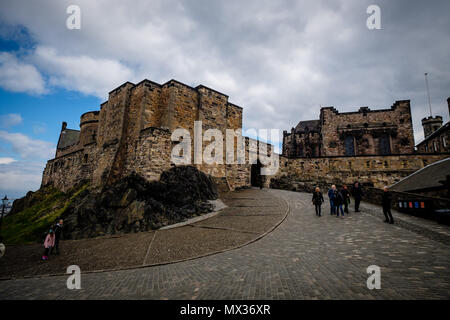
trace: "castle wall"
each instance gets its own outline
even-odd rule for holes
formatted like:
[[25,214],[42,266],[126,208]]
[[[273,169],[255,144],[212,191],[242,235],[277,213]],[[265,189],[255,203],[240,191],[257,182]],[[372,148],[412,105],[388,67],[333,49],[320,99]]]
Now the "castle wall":
[[92,143],[76,151],[48,161],[44,170],[42,182],[42,187],[51,184],[56,188],[65,192],[78,183],[84,180],[90,181],[92,178],[92,174],[97,164],[97,144]]
[[357,112],[351,112],[339,113],[335,108],[322,108],[321,113],[322,139],[322,156],[340,156],[346,154],[345,139],[346,136],[353,136],[355,139],[354,143],[355,155],[368,155],[383,154],[383,150],[380,150],[381,140],[386,135],[388,136],[391,154],[406,154],[414,152],[414,141],[410,105],[410,101],[397,101],[390,109],[382,110],[370,110],[367,108],[362,108]]
[[289,176],[293,183],[318,185],[343,184],[351,184],[356,181],[379,188],[381,188],[386,185],[391,185],[427,165],[450,156],[450,154],[429,155],[425,154],[412,154],[408,155],[374,156],[338,157],[302,158],[291,159],[293,158],[280,157],[280,169],[277,175],[270,178],[273,179],[278,179],[284,176]]
[[290,157],[308,157],[329,156],[362,155],[407,154],[414,152],[414,138],[411,115],[410,102],[406,101],[397,101],[390,109],[376,110],[371,110],[367,107],[363,107],[355,112],[339,112],[333,107],[321,108],[320,120],[301,121],[290,133],[283,131],[283,155]]
[[[108,101],[102,104],[100,111],[89,112],[82,115],[80,125],[80,137],[78,142],[64,149],[58,149],[56,158],[49,161],[43,176],[43,186],[51,183],[65,191],[79,179],[89,179],[95,186],[110,183],[134,171],[138,172],[150,180],[158,179],[161,172],[170,167],[170,153],[172,149],[171,132],[177,128],[188,129],[194,141],[194,122],[199,120],[203,121],[203,133],[208,129],[219,129],[225,138],[227,129],[237,129],[242,127],[242,108],[228,102],[228,96],[203,86],[193,88],[174,80],[161,85],[145,79],[137,85],[128,82],[110,92]],[[236,169],[234,165],[225,165],[226,154],[224,149],[224,164],[197,164],[199,169],[217,178],[232,181],[225,183],[230,187],[247,185],[247,177],[240,179],[249,168]],[[60,163],[71,163],[74,167],[67,171],[57,169]],[[91,166],[82,165],[86,156],[95,164]],[[210,143],[204,141],[203,148]]]
[[102,105],[99,118],[99,124],[97,136],[98,152],[97,165],[93,173],[92,181],[94,185],[100,185],[106,182],[115,174],[113,165],[119,154],[120,148],[122,145],[122,150],[125,143],[124,136],[126,129],[126,123],[127,117],[125,117],[128,111],[129,103],[130,90],[134,85],[130,83],[127,83],[110,92],[108,101]]

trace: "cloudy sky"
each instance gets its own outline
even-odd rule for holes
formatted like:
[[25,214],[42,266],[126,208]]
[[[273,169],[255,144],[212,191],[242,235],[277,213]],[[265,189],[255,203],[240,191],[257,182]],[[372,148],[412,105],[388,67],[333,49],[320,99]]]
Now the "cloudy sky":
[[[362,106],[373,108],[389,108],[396,100],[411,99],[416,143],[424,138],[419,120],[429,114],[423,73],[428,71],[433,111],[448,120],[446,100],[450,95],[450,1],[363,0],[305,1],[161,0],[133,1],[40,1],[0,0],[0,192],[16,197],[39,187],[42,171],[46,160],[53,157],[62,120],[67,121],[70,128],[78,128],[80,113],[98,109],[110,90],[126,81],[137,82],[145,78],[162,83],[174,78],[192,86],[203,84],[228,94],[231,102],[244,107],[244,127],[289,129],[299,121],[318,118],[320,106],[334,106],[341,111],[355,110]],[[81,30],[71,30],[66,27],[67,6],[77,4],[81,10]],[[368,30],[366,23],[368,6],[374,4],[381,8],[381,30]]]

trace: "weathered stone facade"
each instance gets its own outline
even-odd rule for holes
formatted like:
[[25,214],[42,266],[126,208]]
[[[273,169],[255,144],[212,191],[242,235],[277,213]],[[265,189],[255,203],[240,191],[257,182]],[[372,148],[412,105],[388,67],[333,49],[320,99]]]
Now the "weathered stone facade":
[[[229,102],[227,95],[201,85],[195,88],[173,80],[162,85],[148,80],[135,84],[128,82],[110,92],[108,101],[102,104],[100,111],[87,112],[81,116],[80,131],[67,129],[63,124],[55,159],[49,160],[43,174],[42,185],[52,184],[65,191],[82,179],[90,180],[96,186],[111,183],[135,171],[149,180],[157,180],[162,172],[171,166],[171,154],[173,146],[178,142],[171,142],[171,133],[178,128],[186,128],[194,139],[194,121],[202,121],[202,134],[208,129],[219,129],[225,139],[227,129],[242,129],[242,108]],[[225,150],[223,154],[224,164],[197,164],[198,168],[216,178],[219,183],[231,190],[251,184],[251,164],[225,164]],[[249,156],[248,146],[250,140],[246,138],[246,160]]]
[[431,163],[447,158],[450,154],[439,154],[435,155],[421,154],[410,154],[408,155],[370,156],[338,157],[294,158],[280,157],[280,167],[277,175],[272,178],[272,183],[276,183],[278,179],[283,179],[283,184],[290,184],[284,188],[308,191],[312,191],[315,186],[328,187],[332,184],[342,185],[343,184],[351,185],[358,180],[361,184],[378,188],[385,186],[389,186]]
[[[82,180],[88,180],[95,186],[110,184],[135,172],[148,180],[158,180],[162,172],[173,166],[171,155],[174,146],[179,143],[171,140],[172,132],[178,128],[185,128],[195,140],[195,121],[202,121],[201,135],[209,129],[217,129],[226,138],[228,129],[242,129],[242,108],[228,102],[228,96],[204,86],[194,88],[173,80],[162,85],[148,80],[135,84],[128,82],[110,92],[108,101],[102,104],[100,110],[85,113],[81,117],[79,131],[70,129],[63,123],[55,158],[48,161],[42,177],[42,186],[52,184],[64,192]],[[283,153],[294,157],[281,156],[278,171],[274,176],[260,177],[261,163],[249,164],[261,142],[248,138],[244,140],[245,164],[227,164],[226,159],[230,154],[230,150],[223,150],[222,163],[193,163],[202,171],[214,177],[220,190],[232,190],[242,187],[263,185],[267,187],[273,182],[285,177],[297,184],[345,183],[349,184],[357,180],[367,185],[378,187],[392,184],[426,165],[449,156],[449,154],[414,154],[414,142],[409,101],[398,101],[388,110],[371,110],[362,107],[358,112],[342,113],[331,107],[321,109],[320,120],[302,121],[290,134],[284,133]],[[353,155],[346,156],[346,137],[352,137]],[[200,154],[205,150],[210,141],[201,139]],[[233,159],[237,159],[237,137],[234,137]],[[195,148],[192,144],[191,157],[194,161]],[[385,150],[380,150],[383,138],[384,143]],[[267,148],[270,156],[272,150]]]
[[367,107],[363,107],[355,112],[339,112],[333,107],[325,107],[320,109],[320,120],[301,121],[290,133],[283,131],[283,155],[287,157],[310,157],[333,156],[379,155],[402,154],[408,154],[414,152],[414,139],[411,114],[410,100],[396,101],[390,109],[376,110],[371,110]]

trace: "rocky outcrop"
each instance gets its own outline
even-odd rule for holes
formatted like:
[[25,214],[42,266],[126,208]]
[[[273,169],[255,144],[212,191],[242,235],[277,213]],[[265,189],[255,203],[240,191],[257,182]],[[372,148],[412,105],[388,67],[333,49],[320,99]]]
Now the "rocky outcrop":
[[160,180],[149,182],[137,174],[132,174],[110,186],[89,192],[72,203],[61,216],[65,221],[64,235],[66,239],[75,239],[93,237],[108,234],[116,234],[143,231],[159,228],[166,225],[179,222],[196,215],[213,211],[213,207],[207,200],[218,199],[217,189],[211,177],[192,166],[179,166],[170,169],[162,173]]

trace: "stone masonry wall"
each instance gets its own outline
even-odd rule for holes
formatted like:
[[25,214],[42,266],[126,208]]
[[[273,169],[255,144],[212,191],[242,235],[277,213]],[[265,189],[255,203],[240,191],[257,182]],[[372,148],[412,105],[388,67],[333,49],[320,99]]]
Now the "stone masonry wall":
[[272,181],[284,177],[288,177],[294,183],[308,183],[313,185],[347,184],[351,184],[358,180],[363,184],[381,188],[386,185],[389,186],[407,176],[427,165],[450,156],[450,154],[431,155],[421,154],[413,154],[409,155],[381,156],[334,157],[316,158],[303,158],[291,159],[284,157],[280,157],[280,169],[277,175],[271,177]]
[[345,154],[345,145],[342,137],[353,132],[358,132],[357,140],[355,144],[355,155],[369,155],[380,154],[379,146],[380,144],[379,140],[382,135],[386,134],[390,137],[391,154],[408,154],[413,152],[414,148],[414,141],[410,105],[409,99],[405,101],[397,101],[390,109],[382,110],[370,110],[367,108],[362,108],[357,112],[348,112],[340,113],[335,109],[331,107],[327,108],[322,108],[321,113],[322,137],[322,156],[339,156]]

